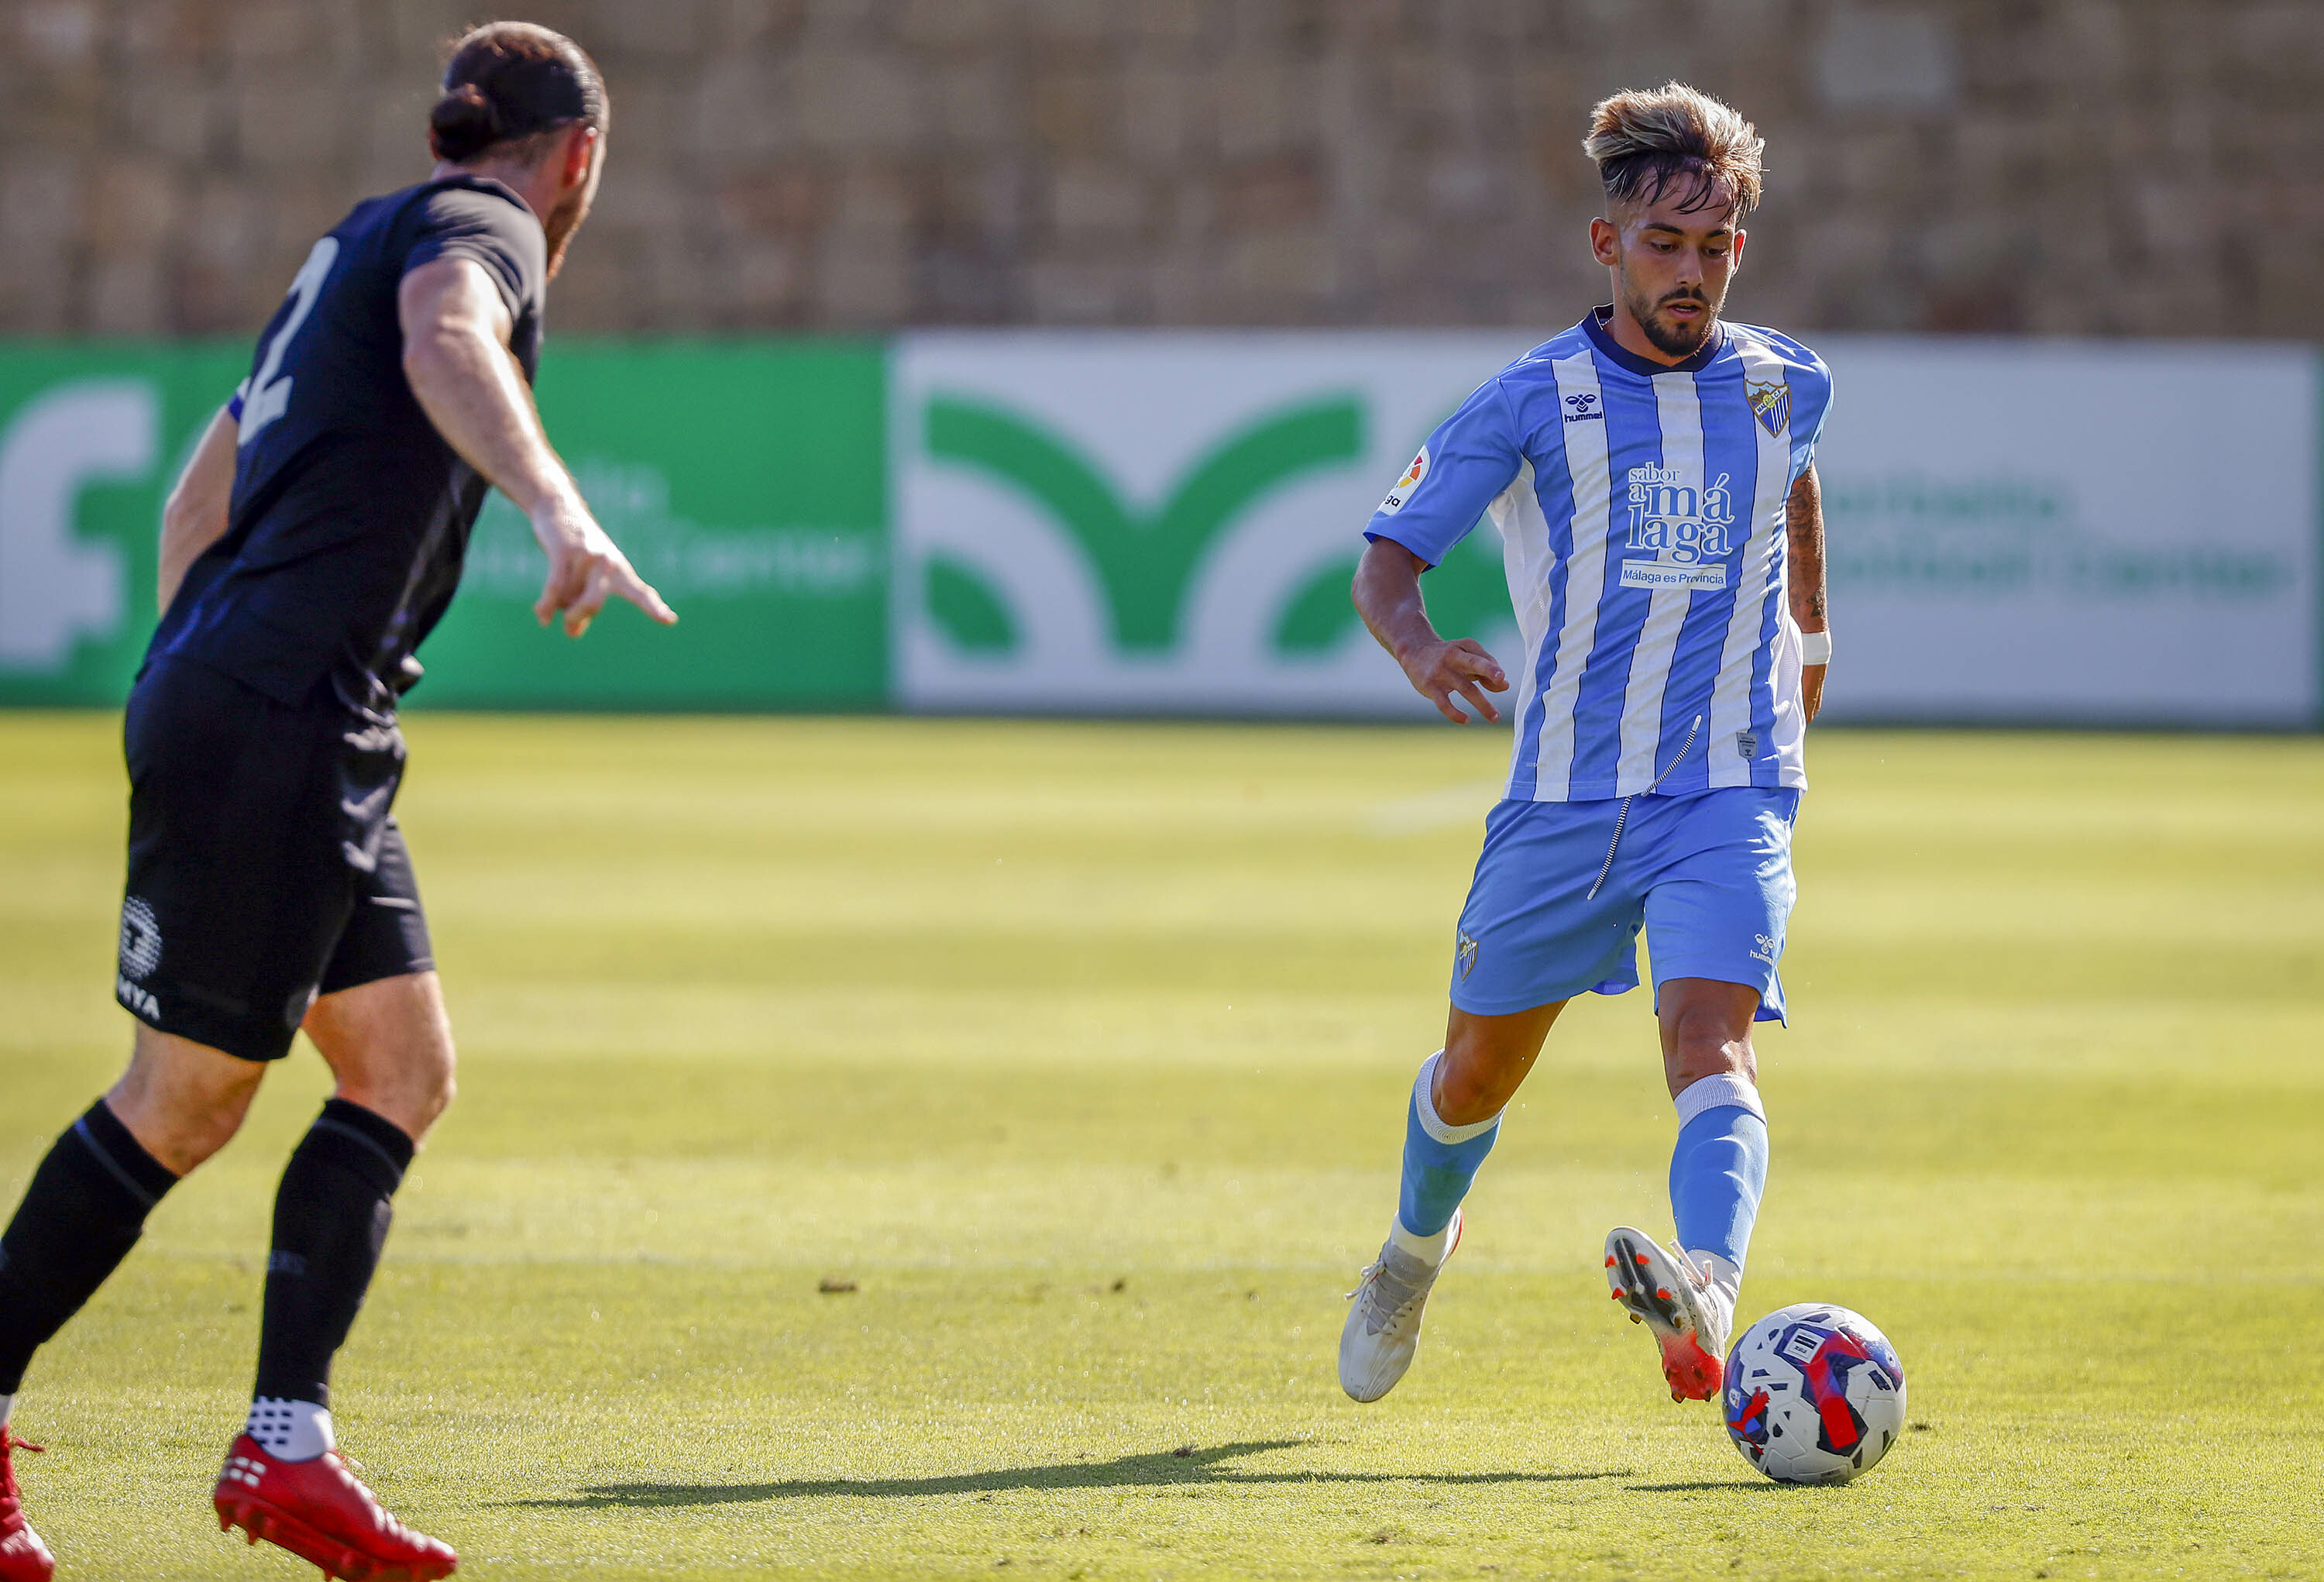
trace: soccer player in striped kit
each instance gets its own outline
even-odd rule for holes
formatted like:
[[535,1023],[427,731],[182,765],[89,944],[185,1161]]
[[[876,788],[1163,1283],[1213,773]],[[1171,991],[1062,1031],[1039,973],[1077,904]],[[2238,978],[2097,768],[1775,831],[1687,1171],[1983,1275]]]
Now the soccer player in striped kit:
[[[1591,222],[1591,249],[1610,273],[1614,300],[1490,378],[1435,430],[1371,520],[1352,597],[1375,636],[1450,720],[1501,717],[1487,694],[1514,690],[1515,751],[1505,798],[1493,809],[1456,939],[1446,1046],[1422,1064],[1408,1106],[1400,1198],[1387,1242],[1354,1291],[1338,1355],[1342,1388],[1360,1402],[1382,1397],[1409,1368],[1432,1283],[1460,1237],[1460,1204],[1495,1140],[1502,1114],[1571,997],[1636,987],[1637,935],[1650,932],[1660,1047],[1679,1127],[1668,1180],[1676,1234],[1669,1246],[1625,1226],[1605,1243],[1611,1294],[1653,1332],[1674,1399],[1714,1399],[1768,1156],[1751,1029],[1784,1013],[1777,964],[1794,894],[1789,844],[1805,779],[1802,739],[1819,706],[1828,657],[1821,517],[1813,458],[1831,391],[1823,363],[1786,336],[1720,318],[1761,189],[1762,139],[1726,104],[1678,83],[1616,95],[1595,106],[1584,148],[1604,181],[1605,217]],[[1421,577],[1488,515],[1500,532],[1523,649],[1513,678],[1477,642],[1441,637],[1424,608]]]

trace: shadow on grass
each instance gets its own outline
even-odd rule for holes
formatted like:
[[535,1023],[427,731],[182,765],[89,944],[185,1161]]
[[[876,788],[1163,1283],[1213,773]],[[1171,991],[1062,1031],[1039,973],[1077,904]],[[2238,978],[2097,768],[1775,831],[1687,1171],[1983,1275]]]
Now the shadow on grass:
[[1631,1492],[1653,1493],[1728,1492],[1747,1494],[1778,1491],[1784,1486],[1767,1478],[1737,1479],[1626,1485],[1626,1488]]
[[1303,1440],[1277,1439],[1118,1457],[1106,1462],[1078,1462],[917,1478],[793,1480],[725,1484],[631,1483],[593,1485],[568,1496],[506,1502],[509,1506],[578,1510],[741,1503],[822,1496],[908,1497],[1036,1489],[1093,1489],[1144,1485],[1412,1483],[1474,1485],[1581,1481],[1631,1476],[1628,1467],[1599,1472],[1540,1473],[1511,1471],[1466,1473],[1244,1472],[1221,1464],[1246,1455],[1298,1446]]

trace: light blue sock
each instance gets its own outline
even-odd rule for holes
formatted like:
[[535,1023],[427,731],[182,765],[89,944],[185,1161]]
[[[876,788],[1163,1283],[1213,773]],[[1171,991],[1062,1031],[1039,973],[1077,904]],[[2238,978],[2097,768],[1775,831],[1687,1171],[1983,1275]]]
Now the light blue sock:
[[1765,1185],[1768,1159],[1768,1135],[1762,1106],[1754,1084],[1736,1074],[1723,1074],[1697,1080],[1677,1096],[1680,1129],[1670,1168],[1669,1189],[1679,1246],[1688,1252],[1711,1252],[1741,1269]]
[[1412,1241],[1429,1242],[1447,1230],[1476,1173],[1497,1140],[1499,1116],[1458,1127],[1446,1124],[1436,1113],[1433,1098],[1433,1082],[1442,1054],[1441,1050],[1423,1064],[1415,1085],[1408,1111],[1397,1226]]

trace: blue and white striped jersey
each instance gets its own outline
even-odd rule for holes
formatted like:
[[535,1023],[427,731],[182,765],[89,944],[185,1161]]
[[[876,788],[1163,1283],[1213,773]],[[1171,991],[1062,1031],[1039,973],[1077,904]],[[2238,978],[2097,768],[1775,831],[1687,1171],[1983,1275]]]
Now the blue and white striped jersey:
[[1515,744],[1508,798],[1559,802],[1738,786],[1804,787],[1800,634],[1788,611],[1785,501],[1792,484],[1811,463],[1831,401],[1826,365],[1799,343],[1766,328],[1726,323],[1710,346],[1674,368],[1623,351],[1595,313],[1489,379],[1436,430],[1368,525],[1367,538],[1390,538],[1434,566],[1487,514],[1502,534],[1506,571],[1524,648],[1512,671]]

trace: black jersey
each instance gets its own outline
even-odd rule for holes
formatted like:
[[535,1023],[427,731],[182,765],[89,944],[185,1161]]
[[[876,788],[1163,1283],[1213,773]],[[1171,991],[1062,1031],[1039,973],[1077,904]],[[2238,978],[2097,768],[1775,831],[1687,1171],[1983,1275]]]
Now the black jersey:
[[488,484],[442,439],[418,403],[402,370],[397,291],[407,271],[441,256],[474,258],[497,285],[514,323],[511,348],[529,382],[536,366],[547,273],[547,244],[540,221],[511,189],[489,180],[460,174],[363,202],[316,245],[257,345],[253,372],[240,393],[240,446],[226,532],[189,569],[147,653],[184,657],[236,678],[286,704],[310,699],[327,675],[346,703],[386,711],[419,675],[414,652],[449,604]]

